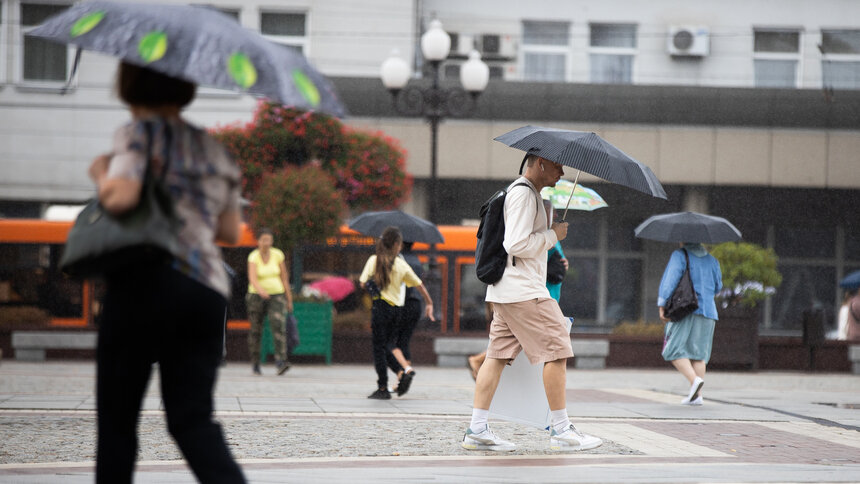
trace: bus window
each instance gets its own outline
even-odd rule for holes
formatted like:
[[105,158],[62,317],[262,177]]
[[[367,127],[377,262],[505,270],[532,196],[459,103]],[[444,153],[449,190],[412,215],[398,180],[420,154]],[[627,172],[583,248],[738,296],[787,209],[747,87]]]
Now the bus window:
[[459,276],[459,332],[474,331],[486,332],[488,328],[488,309],[485,301],[486,291],[486,285],[477,279],[473,257],[466,262],[457,261]]
[[0,243],[0,307],[18,314],[29,314],[28,318],[38,318],[41,313],[48,320],[54,319],[79,320],[78,324],[84,324],[84,285],[81,281],[72,279],[63,274],[57,267],[63,246],[54,244]]

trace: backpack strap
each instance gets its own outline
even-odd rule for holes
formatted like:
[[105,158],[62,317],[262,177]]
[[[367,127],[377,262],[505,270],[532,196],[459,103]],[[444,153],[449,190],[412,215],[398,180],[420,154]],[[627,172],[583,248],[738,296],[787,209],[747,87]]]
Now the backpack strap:
[[[524,186],[528,188],[531,193],[531,190],[532,186],[527,183],[523,182],[519,182],[509,187],[507,191],[506,190],[506,194],[508,193],[514,188],[518,186]],[[511,255],[512,259],[512,266],[516,266],[516,257]],[[541,202],[535,200],[538,205],[538,212],[542,209]],[[525,163],[525,159],[524,157],[524,161]]]

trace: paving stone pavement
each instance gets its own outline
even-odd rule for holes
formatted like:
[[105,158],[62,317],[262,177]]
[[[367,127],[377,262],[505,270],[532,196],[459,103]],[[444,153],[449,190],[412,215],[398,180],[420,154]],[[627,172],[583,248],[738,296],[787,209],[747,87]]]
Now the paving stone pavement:
[[[248,365],[232,364],[223,367],[216,392],[216,417],[251,482],[743,482],[860,482],[860,377],[844,374],[762,373],[711,372],[706,378],[703,407],[686,407],[678,404],[686,389],[683,378],[672,370],[570,370],[568,374],[568,412],[581,430],[604,438],[605,445],[583,453],[559,454],[548,451],[548,433],[519,424],[494,420],[494,431],[519,445],[513,453],[469,452],[457,445],[470,416],[473,383],[465,369],[419,367],[413,387],[406,396],[386,401],[367,400],[376,379],[371,365],[298,365],[279,378],[272,367],[264,367],[264,377],[252,376]],[[92,482],[95,438],[94,385],[95,368],[92,362],[21,363],[5,360],[0,365],[0,483]],[[136,482],[180,483],[195,482],[165,428],[156,377],[145,396],[139,430],[140,450]]]

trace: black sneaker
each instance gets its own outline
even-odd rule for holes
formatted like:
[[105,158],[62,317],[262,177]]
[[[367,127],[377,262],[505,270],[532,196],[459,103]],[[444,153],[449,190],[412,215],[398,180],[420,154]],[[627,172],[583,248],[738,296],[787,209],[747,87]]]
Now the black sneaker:
[[397,393],[399,397],[407,393],[411,385],[413,379],[415,375],[414,370],[408,373],[404,373],[401,377],[400,382],[397,388]]
[[291,364],[289,361],[280,361],[276,363],[277,375],[281,375],[291,368]]
[[377,390],[367,397],[367,398],[371,399],[386,400],[391,399],[391,396],[389,392],[385,389],[377,389]]
[[261,375],[262,374],[261,371],[260,364],[258,363],[254,363],[252,369],[253,374],[257,375]]

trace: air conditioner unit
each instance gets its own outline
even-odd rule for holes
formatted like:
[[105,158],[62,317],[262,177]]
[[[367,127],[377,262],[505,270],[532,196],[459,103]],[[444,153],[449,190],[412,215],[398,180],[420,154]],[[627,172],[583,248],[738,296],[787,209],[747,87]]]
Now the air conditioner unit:
[[516,43],[511,35],[501,34],[481,34],[478,38],[477,47],[483,58],[497,58],[501,57],[508,58],[516,58]]
[[458,35],[458,40],[457,45],[456,54],[463,56],[468,56],[469,52],[474,49],[474,39],[473,35],[469,34],[462,34],[462,33]]
[[680,56],[703,57],[709,55],[709,31],[708,27],[700,26],[670,26],[669,31],[667,46],[668,53],[673,56]]

